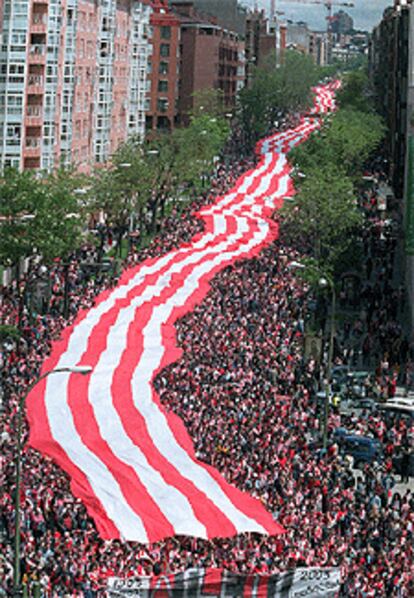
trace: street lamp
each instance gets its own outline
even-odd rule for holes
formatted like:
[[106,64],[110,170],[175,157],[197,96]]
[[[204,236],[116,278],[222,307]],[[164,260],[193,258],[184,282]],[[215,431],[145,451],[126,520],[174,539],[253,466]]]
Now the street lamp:
[[333,361],[334,338],[335,332],[336,295],[334,282],[331,278],[321,277],[319,280],[319,286],[323,289],[329,288],[331,295],[331,309],[330,332],[328,355],[328,359],[326,375],[325,399],[323,425],[323,448],[327,449],[329,411],[331,388],[331,376]]
[[20,566],[21,554],[20,550],[21,544],[21,517],[20,513],[21,507],[21,468],[22,446],[22,434],[23,412],[27,397],[34,387],[41,381],[52,374],[61,373],[71,373],[84,375],[88,375],[93,370],[92,366],[86,365],[81,365],[77,366],[63,366],[47,371],[35,379],[28,387],[24,395],[20,398],[18,408],[17,442],[16,465],[15,513],[15,528],[14,551],[14,596],[21,596],[21,575]]
[[287,266],[291,269],[296,269],[307,270],[319,276],[318,283],[319,288],[325,289],[329,288],[331,295],[331,310],[330,329],[328,355],[328,359],[326,373],[325,396],[323,424],[323,448],[327,449],[329,410],[330,405],[331,383],[331,376],[333,361],[333,356],[335,328],[336,295],[334,282],[331,277],[321,275],[321,272],[319,268],[313,265],[307,265],[297,261],[293,261]]

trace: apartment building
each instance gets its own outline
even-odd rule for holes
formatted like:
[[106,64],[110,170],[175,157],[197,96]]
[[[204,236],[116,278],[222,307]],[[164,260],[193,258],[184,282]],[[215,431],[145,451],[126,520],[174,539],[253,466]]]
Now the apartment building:
[[150,21],[152,37],[152,53],[148,67],[147,115],[146,122],[147,132],[153,131],[168,131],[173,129],[176,123],[178,107],[177,103],[180,59],[180,43],[181,37],[180,22],[177,16],[169,9],[167,0],[153,0],[152,5],[152,12]]
[[172,5],[173,9],[179,19],[181,35],[180,46],[180,76],[178,94],[178,112],[180,122],[186,122],[188,113],[192,110],[194,103],[194,93],[207,89],[216,89],[222,91],[225,106],[230,110],[235,106],[237,93],[244,78],[244,66],[241,61],[244,60],[244,44],[236,32],[225,29],[217,24],[216,20],[201,16],[195,11],[194,2],[187,0],[173,0]]
[[245,41],[246,67],[246,86],[251,86],[255,68],[263,65],[267,57],[272,54],[276,56],[278,41],[278,29],[275,22],[270,22],[267,18],[264,11],[254,10],[248,14],[246,21]]
[[385,9],[382,20],[372,33],[369,56],[369,69],[371,81],[375,89],[375,94],[378,100],[378,107],[387,124],[387,132],[386,147],[389,159],[389,172],[395,197],[400,204],[404,225],[405,272],[409,298],[411,331],[414,335],[414,5],[412,0],[394,0],[394,6]]
[[86,171],[96,162],[105,162],[120,143],[132,134],[143,137],[145,130],[145,103],[148,59],[151,53],[150,25],[151,3],[146,0],[3,0],[0,15],[0,166],[10,165],[22,169],[51,169],[61,164],[72,164]]

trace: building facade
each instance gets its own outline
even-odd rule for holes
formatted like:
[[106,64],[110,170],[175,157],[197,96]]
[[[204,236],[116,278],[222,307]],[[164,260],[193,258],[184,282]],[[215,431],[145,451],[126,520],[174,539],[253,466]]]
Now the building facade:
[[378,99],[378,107],[386,121],[388,130],[387,145],[390,167],[390,175],[395,196],[400,202],[404,223],[404,244],[406,263],[407,286],[410,292],[410,313],[412,330],[414,334],[414,7],[411,0],[395,0],[394,7],[386,9],[381,23],[374,29],[371,40],[369,56],[369,65],[370,77]]
[[278,43],[278,29],[275,22],[271,23],[266,17],[264,11],[260,11],[254,10],[249,13],[246,20],[245,46],[246,72],[246,86],[249,86],[251,83],[255,67],[260,67],[264,62],[267,56],[272,54],[276,55]]
[[197,12],[201,15],[209,18],[213,17],[217,20],[217,24],[224,28],[235,32],[239,34],[239,36],[244,36],[245,32],[247,9],[239,4],[238,0],[194,0],[194,6]]
[[179,68],[180,76],[178,90],[178,112],[180,122],[186,122],[187,116],[194,106],[194,94],[202,90],[211,89],[221,90],[223,96],[225,107],[230,110],[235,106],[237,93],[244,78],[244,72],[242,63],[244,52],[244,43],[239,38],[238,34],[223,28],[212,21],[207,21],[195,11],[193,2],[175,1],[172,5],[175,13],[180,20],[180,64]]
[[152,53],[148,68],[148,84],[146,114],[146,126],[147,132],[152,130],[165,131],[172,130],[177,122],[178,106],[178,91],[180,56],[180,44],[181,38],[180,19],[169,9],[167,0],[158,0],[152,3],[153,10],[150,21],[152,32]]
[[88,170],[95,162],[105,162],[120,143],[130,134],[144,136],[147,65],[151,50],[149,25],[151,6],[147,0],[2,0],[0,66],[0,166],[10,165],[22,169],[51,169],[61,164],[78,166],[82,170]]
[[286,46],[289,49],[294,49],[304,54],[309,54],[310,50],[311,32],[306,22],[295,22],[288,20],[287,23]]

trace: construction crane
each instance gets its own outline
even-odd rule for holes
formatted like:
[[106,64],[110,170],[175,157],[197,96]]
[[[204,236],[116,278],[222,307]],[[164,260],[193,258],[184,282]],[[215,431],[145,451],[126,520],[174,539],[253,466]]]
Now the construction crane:
[[[330,58],[333,45],[332,40],[332,23],[333,19],[332,14],[332,10],[334,6],[338,6],[352,8],[355,6],[353,2],[340,0],[283,0],[283,2],[290,3],[316,5],[324,5],[328,11],[327,22],[328,48],[328,62],[330,62]],[[270,16],[273,20],[277,14],[276,7],[276,0],[271,0],[270,5]]]
[[[284,3],[309,4],[320,5],[324,5],[328,12],[328,32],[330,31],[332,20],[332,10],[334,6],[338,6],[352,8],[356,5],[352,2],[345,1],[323,0],[283,0]],[[273,17],[276,15],[276,0],[271,0],[270,7],[270,16]]]

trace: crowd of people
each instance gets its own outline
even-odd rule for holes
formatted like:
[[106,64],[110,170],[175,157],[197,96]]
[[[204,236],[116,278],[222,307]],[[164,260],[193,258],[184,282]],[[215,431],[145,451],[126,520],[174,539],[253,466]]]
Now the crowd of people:
[[[24,582],[40,584],[41,597],[104,597],[107,578],[171,573],[198,566],[224,568],[233,572],[267,574],[298,567],[333,566],[341,568],[341,595],[363,598],[396,596],[402,598],[414,595],[414,493],[408,489],[401,493],[392,491],[396,481],[392,468],[393,450],[413,441],[413,426],[403,421],[385,422],[377,412],[342,415],[333,409],[329,419],[330,441],[326,451],[319,444],[321,421],[317,396],[319,372],[313,360],[306,361],[303,352],[304,324],[309,296],[307,285],[296,276],[289,263],[300,258],[299,252],[276,241],[253,260],[238,262],[216,276],[203,303],[177,323],[177,341],[184,351],[181,359],[160,373],[155,383],[165,408],[179,414],[190,432],[198,457],[218,469],[229,482],[259,498],[287,531],[279,537],[264,537],[252,534],[210,541],[175,537],[150,546],[101,540],[82,503],[71,494],[68,477],[49,459],[28,448],[24,451],[22,495],[22,567]],[[79,265],[86,259],[94,258],[93,249],[85,246],[66,272],[59,262],[49,272],[53,295],[47,313],[41,316],[19,308],[22,288],[16,282],[1,293],[0,317],[3,324],[14,324],[20,316],[21,339],[8,339],[1,344],[2,410],[0,421],[1,466],[0,483],[4,490],[1,499],[0,578],[3,595],[10,595],[13,583],[13,557],[16,432],[16,418],[19,396],[38,372],[42,361],[67,322],[62,314],[66,284],[71,322],[80,308],[92,306],[98,293],[117,282],[112,274],[87,275]],[[202,222],[192,216],[196,210],[233,186],[239,175],[255,164],[249,157],[218,166],[209,193],[180,212],[175,210],[163,223],[160,233],[147,248],[131,252],[127,265],[167,252],[202,229]],[[356,474],[348,457],[342,454],[331,432],[340,425],[353,432],[379,439],[387,449],[385,462],[368,465]],[[376,348],[378,335],[389,337],[388,291],[377,275],[382,266],[374,247],[369,255],[374,262],[367,282],[373,288],[373,308],[368,307],[362,330]],[[336,355],[337,363],[348,361],[347,342]],[[390,357],[368,349],[374,363]],[[367,239],[374,239],[375,222],[370,224]],[[396,358],[391,357],[390,371]]]
[[372,172],[376,184],[360,194],[360,206],[365,218],[361,239],[361,243],[364,256],[363,273],[352,307],[357,309],[357,317],[347,321],[341,331],[340,340],[342,352],[350,364],[376,370],[372,380],[376,384],[375,395],[384,399],[391,398],[395,395],[397,383],[404,385],[410,390],[413,386],[412,376],[413,364],[409,341],[402,328],[406,317],[406,295],[404,286],[401,282],[401,272],[398,266],[398,239],[400,228],[400,218],[398,208],[390,197],[387,211],[379,202],[379,192],[386,181],[384,173],[379,167],[378,158],[374,161]]

